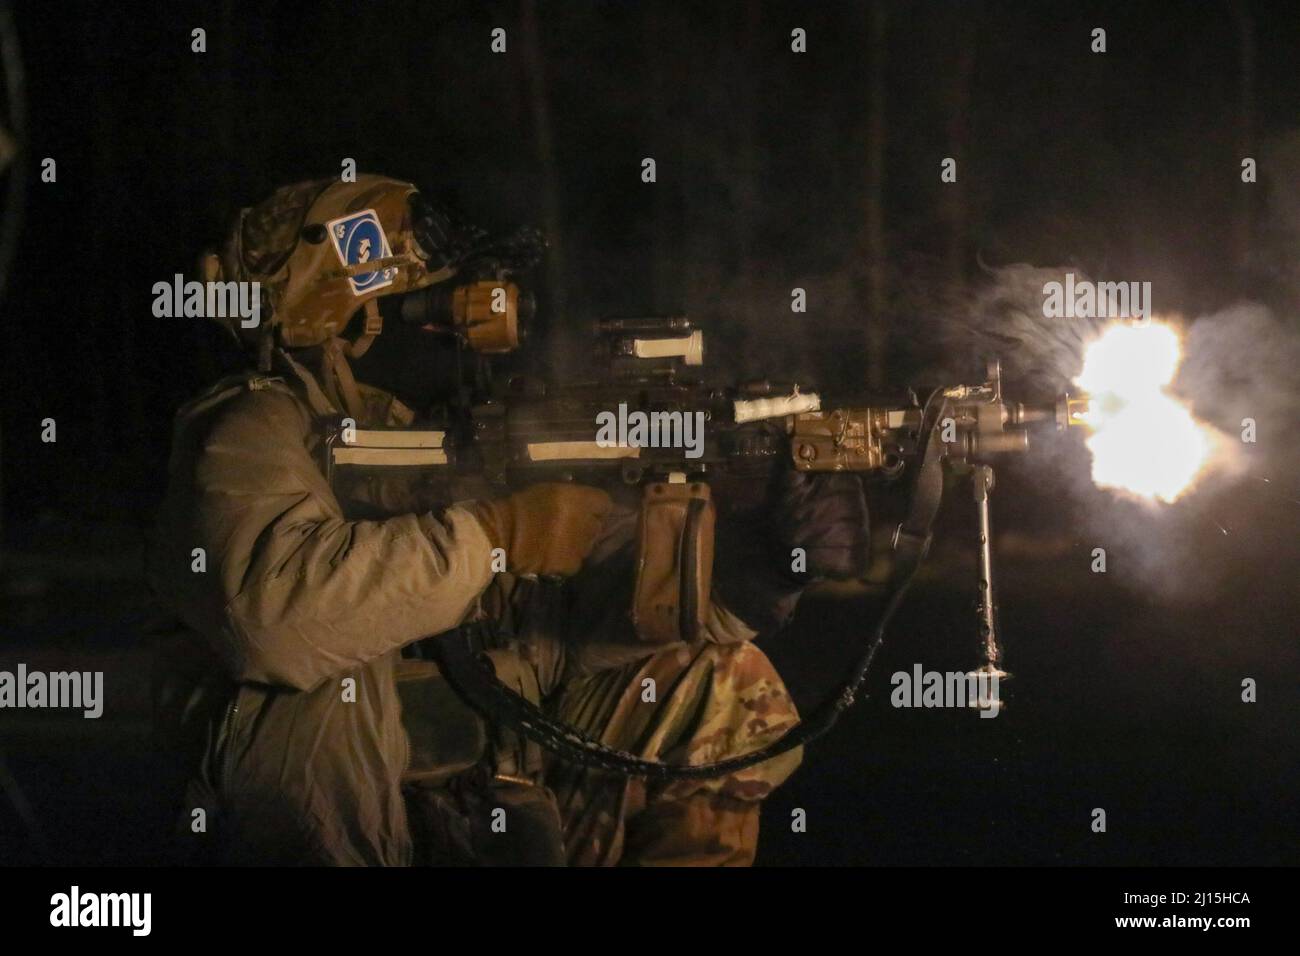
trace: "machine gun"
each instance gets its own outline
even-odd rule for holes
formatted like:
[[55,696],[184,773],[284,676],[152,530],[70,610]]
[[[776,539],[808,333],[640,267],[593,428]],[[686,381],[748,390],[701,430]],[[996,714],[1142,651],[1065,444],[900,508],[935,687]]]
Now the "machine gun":
[[[491,357],[518,347],[530,307],[526,296],[509,280],[488,277],[448,291],[431,291],[403,306],[404,318],[456,337],[458,367],[464,371],[456,399],[443,408],[437,428],[420,431],[339,431],[328,443],[329,469],[392,460],[481,476],[503,487],[561,479],[641,490],[642,504],[637,585],[631,614],[640,638],[652,644],[697,637],[711,582],[713,513],[710,483],[768,475],[773,468],[788,467],[805,472],[853,472],[888,482],[910,481],[908,512],[893,534],[895,567],[884,609],[865,652],[839,692],[784,738],[756,753],[701,767],[672,767],[610,750],[551,720],[499,684],[461,637],[442,638],[440,656],[449,678],[470,698],[570,759],[633,775],[715,777],[767,759],[824,733],[853,701],[891,619],[927,551],[947,472],[970,477],[979,520],[978,634],[982,662],[973,675],[1005,677],[997,626],[989,500],[996,461],[1029,448],[1033,430],[1080,424],[1087,400],[1066,394],[1036,406],[1005,399],[997,361],[990,362],[984,382],[824,402],[819,393],[768,380],[723,386],[704,377],[704,333],[684,316],[606,319],[595,323],[592,373],[560,384],[493,375]],[[1000,700],[983,700],[979,706],[1000,707]]]

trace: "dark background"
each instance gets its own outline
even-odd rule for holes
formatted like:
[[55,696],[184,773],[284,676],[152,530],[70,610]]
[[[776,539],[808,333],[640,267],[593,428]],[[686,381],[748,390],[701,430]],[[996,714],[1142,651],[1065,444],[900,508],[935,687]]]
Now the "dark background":
[[[1011,263],[1072,267],[1102,278],[1152,280],[1158,306],[1197,318],[1249,299],[1271,308],[1270,330],[1290,344],[1299,330],[1300,15],[1292,4],[1232,3],[323,3],[17,4],[15,16],[27,77],[25,154],[5,174],[26,186],[23,227],[2,303],[3,666],[105,668],[110,707],[103,721],[0,714],[0,861],[151,862],[161,799],[151,788],[141,543],[163,486],[171,412],[233,360],[216,331],[195,320],[153,318],[151,286],[191,267],[235,211],[289,181],[339,174],[342,161],[446,191],[487,226],[537,223],[551,234],[552,254],[540,276],[539,361],[562,373],[581,323],[602,314],[686,310],[707,324],[712,354],[728,374],[776,374],[848,389],[979,370],[979,355],[953,353],[951,328]],[[1294,457],[1296,370],[1221,358],[1244,383],[1277,399],[1247,475],[1154,515],[1028,464],[1003,474],[995,499],[1012,704],[993,722],[954,711],[893,711],[880,695],[859,707],[768,805],[762,863],[1297,863],[1297,513]],[[974,662],[973,527],[963,490],[943,516],[944,544],[898,624],[872,682],[879,693],[894,669],[965,669]],[[805,707],[832,685],[875,610],[871,589],[839,588],[809,598],[794,629],[769,648]],[[1260,182],[1240,183],[1241,156],[1260,160]],[[1111,573],[1087,570],[1095,546],[1109,548]],[[1260,703],[1240,703],[1241,678],[1259,681]],[[1090,833],[1091,808],[1107,808],[1110,832]],[[808,313],[790,313],[790,288],[808,289]],[[788,832],[791,808],[808,810],[808,833]],[[940,183],[939,162],[957,157],[958,184]],[[490,30],[507,29],[508,53],[489,52]],[[57,159],[57,183],[39,182],[40,159]],[[1107,29],[1108,52],[1090,53],[1090,30]],[[792,28],[807,29],[808,53],[790,52]],[[640,182],[645,156],[657,159],[658,182]],[[58,443],[39,441],[45,417],[57,420]],[[202,26],[208,52],[191,53],[190,30]]]

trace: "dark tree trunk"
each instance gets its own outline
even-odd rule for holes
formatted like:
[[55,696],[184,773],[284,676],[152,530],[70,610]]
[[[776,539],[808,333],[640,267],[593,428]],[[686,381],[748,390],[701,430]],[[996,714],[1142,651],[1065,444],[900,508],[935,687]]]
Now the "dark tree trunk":
[[886,40],[887,14],[884,0],[873,0],[868,13],[868,49],[869,69],[868,92],[868,133],[867,137],[864,256],[867,307],[865,311],[867,362],[866,374],[868,386],[873,389],[883,388],[886,383],[887,334],[888,320],[887,253],[884,221],[884,202],[886,126]]

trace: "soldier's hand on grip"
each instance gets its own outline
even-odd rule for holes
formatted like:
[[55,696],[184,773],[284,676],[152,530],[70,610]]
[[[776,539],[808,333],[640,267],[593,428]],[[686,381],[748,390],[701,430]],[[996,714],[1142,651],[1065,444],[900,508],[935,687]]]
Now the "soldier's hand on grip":
[[766,506],[754,514],[734,516],[719,521],[717,558],[714,565],[714,585],[724,604],[759,633],[775,632],[787,624],[805,587],[822,578],[849,578],[865,573],[869,560],[869,519],[863,488],[857,475],[828,473],[814,475],[785,469],[775,478]]
[[868,511],[860,477],[849,473],[811,473],[788,470],[781,475],[774,493],[773,522],[774,537],[785,553],[801,547],[806,555],[806,572],[797,579],[849,579],[866,573],[870,556]]
[[474,502],[471,509],[484,528],[493,546],[505,549],[507,570],[522,574],[571,575],[576,573],[596,542],[612,504],[609,495],[602,490],[587,486],[563,483],[540,483],[501,499]]

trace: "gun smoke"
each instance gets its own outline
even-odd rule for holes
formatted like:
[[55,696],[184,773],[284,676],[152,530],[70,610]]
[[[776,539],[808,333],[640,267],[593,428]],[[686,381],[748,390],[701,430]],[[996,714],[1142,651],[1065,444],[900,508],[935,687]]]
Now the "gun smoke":
[[[1270,493],[1273,508],[1296,509],[1300,452],[1290,436],[1294,434],[1300,397],[1300,327],[1260,303],[1244,302],[1192,319],[1162,311],[1157,298],[1155,317],[1173,323],[1183,335],[1183,359],[1170,391],[1189,404],[1197,417],[1220,432],[1222,453],[1190,492],[1173,505],[1143,501],[1097,488],[1090,479],[1090,460],[1079,435],[1072,432],[1043,440],[1019,467],[1069,496],[1071,516],[1058,524],[1075,529],[1074,546],[1103,547],[1133,585],[1176,598],[1207,600],[1222,586],[1227,562],[1213,559],[1214,549],[1226,544],[1245,501]],[[999,355],[1009,395],[1042,398],[1069,385],[1081,369],[1084,350],[1111,319],[1044,317],[1043,286],[1079,269],[1070,266],[1048,269],[1019,264],[992,270],[992,281],[973,297],[965,313],[944,328],[949,353]]]

